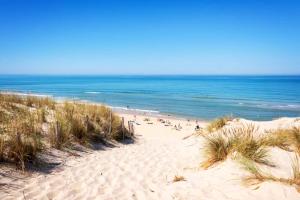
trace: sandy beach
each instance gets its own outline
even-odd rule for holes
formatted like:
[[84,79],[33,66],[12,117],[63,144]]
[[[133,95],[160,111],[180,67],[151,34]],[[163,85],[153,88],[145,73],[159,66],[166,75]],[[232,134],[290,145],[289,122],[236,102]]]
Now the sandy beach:
[[[173,118],[167,119],[173,126],[160,122],[157,117],[147,117],[147,121],[143,115],[119,114],[127,120],[135,120],[135,141],[122,144],[116,142],[113,147],[106,147],[101,150],[83,153],[78,157],[69,157],[65,159],[64,164],[56,168],[50,173],[35,173],[21,179],[8,177],[1,173],[1,182],[0,199],[99,199],[103,200],[116,199],[184,199],[264,199],[292,200],[300,198],[300,194],[294,187],[272,182],[266,182],[253,186],[246,186],[241,183],[241,178],[247,174],[238,163],[229,158],[224,162],[206,170],[199,168],[199,164],[202,158],[201,151],[203,144],[203,138],[193,135],[196,122]],[[278,148],[271,149],[272,159],[278,166],[271,171],[282,176],[289,176],[291,170],[288,163],[292,157],[292,153],[284,151]],[[251,122],[263,129],[288,127],[292,125],[299,125],[299,120],[294,118],[282,118],[277,120],[265,122]],[[244,120],[230,122],[231,127],[249,121]],[[184,180],[173,182],[174,176],[182,176]],[[181,130],[176,130],[173,125],[182,126]],[[197,122],[202,127],[206,126],[206,122]]]
[[163,1],[57,0],[0,0],[0,200],[300,200],[300,0],[288,0],[180,1],[167,0]]

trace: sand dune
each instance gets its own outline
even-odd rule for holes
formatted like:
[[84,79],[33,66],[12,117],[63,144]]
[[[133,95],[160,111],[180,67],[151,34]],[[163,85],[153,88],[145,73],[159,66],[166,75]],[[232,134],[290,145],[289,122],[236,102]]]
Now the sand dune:
[[[103,200],[114,199],[182,199],[267,199],[276,199],[280,200],[287,199],[300,199],[300,195],[295,188],[276,183],[266,182],[254,187],[246,187],[241,184],[241,177],[246,174],[237,163],[229,159],[212,168],[205,170],[198,168],[201,158],[201,148],[203,140],[199,137],[189,136],[194,132],[195,123],[182,120],[170,119],[172,124],[179,124],[184,128],[179,131],[169,126],[165,126],[154,118],[149,118],[153,124],[143,121],[144,117],[137,115],[137,121],[141,124],[135,126],[136,140],[133,144],[120,144],[116,147],[93,152],[78,158],[69,159],[61,169],[45,175],[33,176],[20,183],[17,189],[9,189],[0,192],[0,199],[99,199]],[[261,126],[275,126],[290,123],[292,119],[284,119],[274,122],[259,122]],[[271,153],[279,156],[278,160],[284,163],[289,157],[288,153],[276,149]],[[173,182],[174,175],[183,175],[186,181]],[[133,120],[133,115],[125,114],[126,120]],[[288,166],[284,164],[278,168],[287,168]]]

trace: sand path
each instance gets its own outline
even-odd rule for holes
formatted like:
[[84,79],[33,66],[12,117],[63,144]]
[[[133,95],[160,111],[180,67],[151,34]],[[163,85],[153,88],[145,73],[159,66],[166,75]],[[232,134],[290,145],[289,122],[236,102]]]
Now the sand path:
[[[11,194],[7,199],[25,199],[43,199],[173,199],[170,195],[165,193],[167,186],[173,184],[172,180],[175,175],[180,175],[180,171],[189,163],[194,159],[195,151],[189,141],[186,142],[181,139],[189,133],[192,133],[192,127],[189,127],[190,131],[176,131],[170,127],[166,127],[162,124],[157,127],[140,120],[141,125],[136,127],[136,141],[132,144],[121,144],[117,147],[109,148],[105,150],[95,151],[91,154],[82,157],[77,159],[68,160],[65,167],[61,171],[52,173],[48,175],[41,175],[29,180],[24,188],[21,188]],[[163,136],[161,130],[156,129],[164,129]]]
[[[278,183],[266,182],[258,186],[252,187],[246,187],[241,184],[241,180],[245,173],[238,164],[230,159],[208,170],[196,169],[202,158],[199,150],[203,144],[199,137],[191,137],[183,139],[193,133],[194,123],[189,126],[186,121],[174,120],[170,120],[174,124],[180,123],[183,128],[181,132],[165,126],[152,117],[153,124],[147,124],[140,115],[136,120],[141,124],[135,126],[136,132],[136,141],[131,144],[120,144],[116,147],[99,150],[75,159],[68,159],[64,167],[49,174],[30,178],[22,187],[9,192],[9,195],[0,193],[0,199],[97,199],[106,200],[139,199],[156,200],[161,199],[165,200],[174,199],[190,200],[209,199],[221,200],[256,199],[274,200],[293,199],[300,199],[300,196],[294,187],[286,186]],[[286,163],[289,161],[288,154],[280,150],[276,150],[276,159],[282,159],[281,163]],[[172,181],[175,175],[183,175],[187,181],[175,182]],[[133,118],[133,116],[128,115],[124,115],[127,120]],[[289,168],[283,170],[289,172]]]

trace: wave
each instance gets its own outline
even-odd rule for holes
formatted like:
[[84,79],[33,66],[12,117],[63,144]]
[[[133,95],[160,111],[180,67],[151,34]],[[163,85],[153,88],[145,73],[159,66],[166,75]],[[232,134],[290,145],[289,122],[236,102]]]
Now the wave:
[[300,111],[300,104],[292,104],[272,103],[260,103],[258,104],[246,102],[239,102],[238,105],[242,106],[258,108],[267,109],[279,110],[284,111]]
[[295,110],[300,111],[300,105],[298,104],[288,104],[286,105],[269,105],[270,107],[274,109],[289,110]]
[[113,106],[111,106],[109,107],[115,110],[131,111],[141,113],[155,113],[157,114],[161,112],[154,110],[141,109],[137,109],[124,107]]
[[[193,96],[190,98],[197,99],[205,99],[220,100],[224,100],[229,101],[227,100],[232,101],[245,101],[250,99],[245,98],[241,98],[225,97],[209,96]],[[252,99],[250,100],[254,100],[256,99]]]
[[92,91],[88,91],[83,93],[87,94],[100,94],[102,92]]
[[52,97],[52,95],[40,94],[33,93],[17,92],[1,91],[0,90],[0,94],[16,95],[21,96],[27,96],[42,97]]

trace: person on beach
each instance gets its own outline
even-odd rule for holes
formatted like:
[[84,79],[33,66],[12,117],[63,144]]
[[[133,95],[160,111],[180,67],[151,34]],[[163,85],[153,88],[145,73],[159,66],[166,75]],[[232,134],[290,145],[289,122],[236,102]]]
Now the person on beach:
[[178,129],[182,129],[181,124],[180,126],[180,122],[178,125]]

